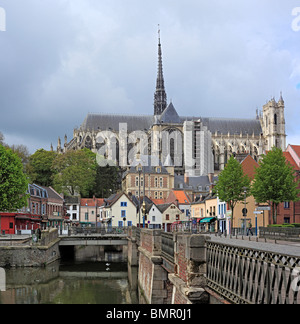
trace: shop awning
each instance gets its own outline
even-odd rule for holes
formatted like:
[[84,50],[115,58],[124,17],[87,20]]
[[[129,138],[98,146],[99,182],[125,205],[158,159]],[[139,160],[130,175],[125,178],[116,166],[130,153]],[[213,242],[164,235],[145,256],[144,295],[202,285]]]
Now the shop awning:
[[214,221],[217,219],[214,217],[206,217],[208,218],[204,218],[200,220],[200,223],[209,223]]

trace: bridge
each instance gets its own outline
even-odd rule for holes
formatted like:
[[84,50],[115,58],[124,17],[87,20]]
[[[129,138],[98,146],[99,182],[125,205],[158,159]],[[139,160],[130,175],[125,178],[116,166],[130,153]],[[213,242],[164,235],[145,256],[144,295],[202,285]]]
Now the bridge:
[[61,235],[60,238],[59,246],[122,246],[128,244],[127,233],[127,228],[119,228],[112,227],[108,228],[77,228],[71,229],[69,235]]
[[259,238],[237,237],[223,237],[213,234],[165,233],[160,230],[138,229],[131,229],[128,235],[129,243],[128,248],[129,258],[135,254],[133,250],[137,249],[138,280],[140,291],[140,297],[145,303],[154,304],[191,304],[195,303],[202,304],[214,303],[227,304],[300,304],[300,243],[284,242],[277,244]]

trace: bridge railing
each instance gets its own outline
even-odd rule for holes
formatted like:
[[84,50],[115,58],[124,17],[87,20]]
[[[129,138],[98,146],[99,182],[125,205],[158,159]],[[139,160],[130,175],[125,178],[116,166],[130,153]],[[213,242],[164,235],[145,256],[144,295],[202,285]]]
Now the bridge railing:
[[253,304],[300,304],[299,284],[300,282],[300,256],[295,256],[287,255],[282,252],[269,251],[264,248],[264,251],[244,246],[236,246],[218,242],[213,239],[207,241],[206,245],[207,251],[207,277],[208,287],[225,298],[236,304],[242,303]]
[[128,228],[126,227],[84,227],[72,227],[69,232],[71,236],[72,235],[96,235],[94,234],[100,235],[123,234],[127,235],[128,233]]

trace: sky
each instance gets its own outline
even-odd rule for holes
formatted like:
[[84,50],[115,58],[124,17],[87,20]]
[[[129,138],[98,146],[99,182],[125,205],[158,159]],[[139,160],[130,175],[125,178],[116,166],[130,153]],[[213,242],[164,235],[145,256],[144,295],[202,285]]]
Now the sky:
[[169,103],[171,100],[179,115],[208,117],[255,118],[257,109],[262,110],[263,105],[273,97],[278,100],[282,90],[285,106],[287,144],[300,145],[300,2],[295,0],[139,0],[0,0],[0,131],[4,134],[6,144],[26,145],[31,153],[41,148],[50,150],[51,142],[56,149],[58,137],[72,139],[73,129],[80,126],[88,113],[107,113],[152,115],[158,63],[158,24],[160,25],[165,85]]

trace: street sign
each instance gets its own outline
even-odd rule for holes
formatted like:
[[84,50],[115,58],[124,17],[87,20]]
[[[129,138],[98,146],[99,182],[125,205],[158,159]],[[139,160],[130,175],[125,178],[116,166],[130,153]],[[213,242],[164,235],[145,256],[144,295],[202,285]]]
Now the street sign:
[[259,206],[255,209],[258,211],[270,211],[271,209],[271,207],[269,206]]
[[254,211],[254,214],[262,214],[264,212],[260,211]]

